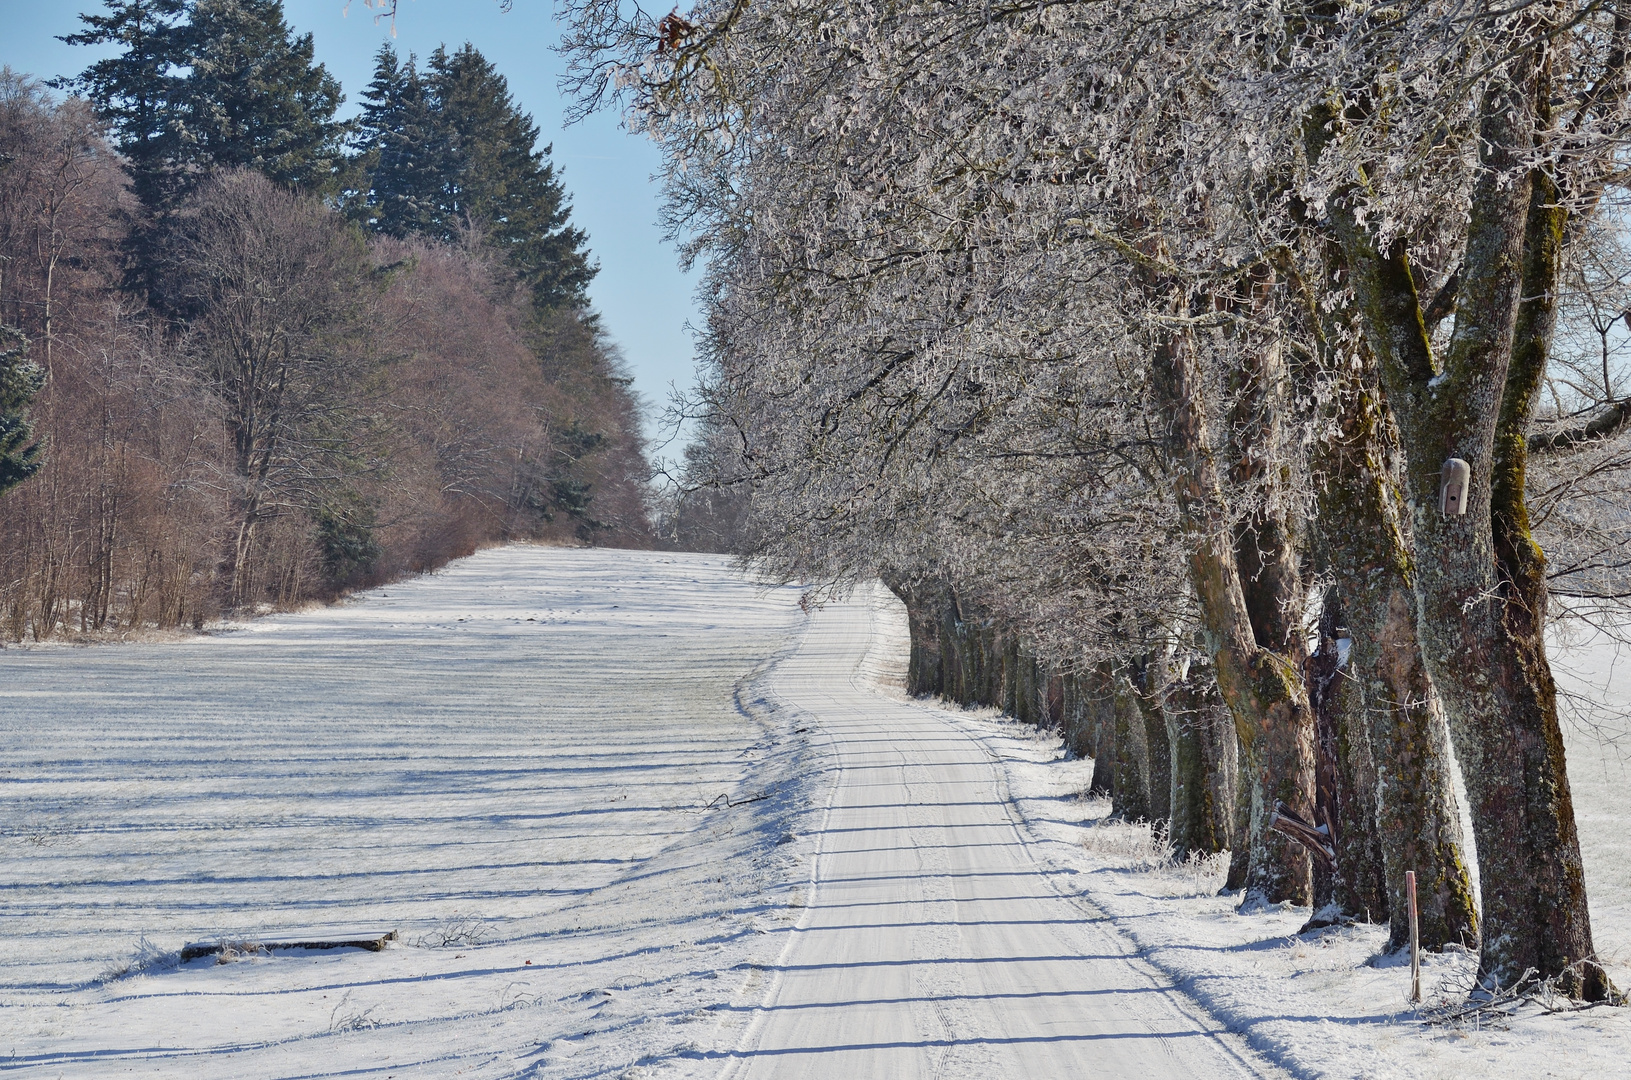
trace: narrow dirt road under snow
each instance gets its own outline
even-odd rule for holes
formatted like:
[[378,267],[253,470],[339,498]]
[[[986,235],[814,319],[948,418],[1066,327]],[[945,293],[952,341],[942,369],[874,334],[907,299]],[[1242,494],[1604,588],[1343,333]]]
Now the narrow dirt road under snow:
[[962,1078],[1098,1076],[1107,1078],[1258,1076],[1263,1069],[1192,1002],[1134,956],[1128,942],[1099,914],[1053,886],[1006,794],[1003,769],[979,740],[936,711],[878,694],[863,663],[880,617],[869,604],[853,602],[817,612],[799,649],[766,680],[774,698],[818,724],[836,760],[836,778],[817,836],[813,896],[775,964],[768,993],[722,1076],[734,1078]]

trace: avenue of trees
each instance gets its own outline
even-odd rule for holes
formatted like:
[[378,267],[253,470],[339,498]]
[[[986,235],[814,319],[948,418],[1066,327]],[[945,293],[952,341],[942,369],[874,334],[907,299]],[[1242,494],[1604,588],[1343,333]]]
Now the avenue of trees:
[[503,77],[472,47],[434,53],[423,70],[383,49],[358,122],[338,121],[341,89],[285,21],[279,0],[108,0],[70,41],[119,47],[55,89],[9,69],[0,74],[0,639],[196,624],[227,611],[289,605],[438,565],[487,543],[522,537],[639,545],[650,542],[639,406],[617,355],[588,309],[585,288],[596,270],[536,128],[512,100]]
[[[1631,11],[1621,0],[1466,3],[893,3],[711,1],[650,18],[614,0],[578,0],[567,44],[581,109],[617,102],[666,152],[669,222],[705,275],[705,377],[696,397],[681,531],[721,539],[779,578],[833,584],[879,575],[908,605],[913,689],[1060,725],[1122,814],[1162,822],[1177,852],[1233,850],[1229,886],[1246,890],[1242,911],[1282,901],[1313,904],[1317,920],[1372,919],[1405,943],[1405,872],[1417,873],[1425,946],[1475,945],[1486,988],[1544,982],[1586,1000],[1613,994],[1596,959],[1544,630],[1563,606],[1578,614],[1631,595],[1628,567],[1625,211]],[[1460,764],[1474,835],[1463,837],[1451,770]],[[1446,512],[1442,487],[1465,476]]]

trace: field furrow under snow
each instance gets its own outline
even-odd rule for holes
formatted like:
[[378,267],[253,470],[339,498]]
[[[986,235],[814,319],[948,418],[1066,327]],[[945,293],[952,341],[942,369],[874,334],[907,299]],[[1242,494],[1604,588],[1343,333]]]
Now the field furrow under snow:
[[[766,753],[766,725],[738,707],[736,686],[793,642],[803,621],[795,591],[762,588],[741,579],[723,558],[515,546],[491,551],[332,608],[267,619],[186,643],[3,651],[0,670],[0,1066],[75,1077],[135,1071],[170,1076],[422,1075],[453,1073],[509,1075],[570,1054],[572,1042],[541,1050],[557,1034],[589,1042],[637,985],[674,959],[676,945],[754,935],[734,921],[755,870],[732,861],[753,838],[729,841],[737,815],[707,806],[741,794]],[[204,939],[257,943],[375,929],[399,931],[400,945],[375,954],[353,950],[175,962],[183,944]],[[674,850],[703,847],[716,836],[720,874]]]

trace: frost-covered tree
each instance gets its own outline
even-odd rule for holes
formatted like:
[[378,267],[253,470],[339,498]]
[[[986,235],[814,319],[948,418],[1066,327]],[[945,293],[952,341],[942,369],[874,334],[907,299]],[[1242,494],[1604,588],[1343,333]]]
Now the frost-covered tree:
[[[1428,941],[1439,945],[1480,930],[1485,984],[1509,985],[1534,973],[1587,998],[1600,996],[1543,632],[1550,586],[1529,522],[1528,448],[1606,436],[1621,411],[1609,379],[1591,425],[1532,433],[1570,254],[1601,218],[1624,125],[1625,20],[1614,6],[1561,3],[1507,10],[1432,3],[1376,10],[1339,4],[988,7],[713,3],[650,20],[600,0],[576,6],[571,48],[585,106],[616,93],[667,151],[672,222],[708,264],[709,356],[718,407],[739,432],[751,492],[747,552],[781,574],[839,580],[881,570],[908,597],[937,583],[1068,662],[1166,699],[1158,659],[1198,637],[1237,729],[1252,800],[1244,884],[1267,900],[1320,898],[1387,908],[1400,939],[1404,869],[1422,874]],[[1446,722],[1466,778],[1483,872],[1479,927],[1450,802]],[[1271,829],[1277,807],[1332,830],[1336,872],[1312,877],[1302,848]],[[1468,512],[1439,511],[1439,476],[1451,456],[1471,464]],[[1324,633],[1310,664],[1311,593],[1318,591]],[[1076,613],[1045,629],[1063,597]]]

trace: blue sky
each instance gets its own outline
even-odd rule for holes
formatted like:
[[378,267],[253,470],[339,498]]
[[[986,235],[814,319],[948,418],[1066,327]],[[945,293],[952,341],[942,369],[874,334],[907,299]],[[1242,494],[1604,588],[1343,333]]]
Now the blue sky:
[[[674,249],[662,241],[658,226],[659,188],[650,178],[659,168],[659,156],[649,141],[620,131],[616,115],[602,114],[563,128],[563,105],[556,86],[563,63],[552,50],[559,38],[549,0],[515,0],[512,11],[502,13],[498,0],[401,0],[394,43],[399,52],[426,55],[442,42],[454,48],[468,39],[505,75],[517,100],[535,119],[572,196],[575,221],[587,231],[601,270],[590,290],[593,303],[628,360],[638,388],[654,408],[665,402],[671,382],[686,388],[693,378],[693,342],[686,323],[695,322],[692,277],[679,273]],[[374,54],[382,42],[393,40],[388,22],[377,23],[361,1],[318,0],[285,0],[286,17],[299,33],[313,33],[317,58],[341,81],[347,96],[346,115],[354,111],[372,72]],[[0,0],[0,64],[46,78],[79,72],[95,55],[89,48],[65,46],[55,38],[79,28],[78,12],[103,8],[99,0]]]

